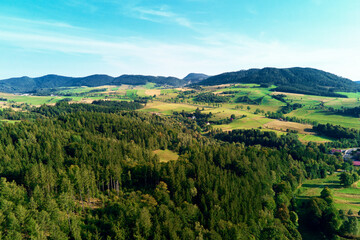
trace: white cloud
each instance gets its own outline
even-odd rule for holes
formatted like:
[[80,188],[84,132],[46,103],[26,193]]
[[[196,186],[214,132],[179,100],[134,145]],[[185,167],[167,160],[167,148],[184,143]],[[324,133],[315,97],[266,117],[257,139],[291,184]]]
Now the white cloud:
[[175,23],[181,26],[188,27],[186,28],[191,28],[193,27],[193,23],[188,19],[167,9],[167,6],[163,6],[157,9],[155,8],[153,9],[141,7],[135,7],[131,9],[134,17],[136,17],[145,20],[161,23],[165,22],[166,23]]
[[0,16],[0,20],[7,25],[12,25],[12,26],[20,24],[21,25],[31,25],[32,27],[37,26],[43,26],[59,28],[74,29],[80,30],[80,29],[84,30],[84,28],[82,28],[72,25],[68,23],[56,21],[48,20],[33,20],[22,18],[6,16]]
[[[29,52],[45,52],[60,53],[68,55],[74,55],[78,54],[88,56],[94,62],[98,62],[99,68],[95,70],[103,73],[101,66],[112,67],[113,71],[107,74],[119,75],[125,73],[136,74],[169,75],[183,77],[190,72],[201,72],[212,75],[228,71],[234,71],[242,69],[268,67],[314,67],[356,80],[360,80],[360,74],[357,70],[360,63],[360,47],[352,44],[342,48],[333,48],[327,47],[320,48],[275,42],[258,41],[243,35],[224,33],[208,33],[191,44],[175,43],[170,44],[162,41],[137,38],[121,38],[111,37],[111,41],[98,40],[105,38],[95,37],[82,37],[72,34],[60,34],[51,31],[39,30],[36,27],[25,32],[8,29],[0,30],[0,43],[4,46],[11,46]],[[169,16],[168,13],[151,12],[154,15]]]

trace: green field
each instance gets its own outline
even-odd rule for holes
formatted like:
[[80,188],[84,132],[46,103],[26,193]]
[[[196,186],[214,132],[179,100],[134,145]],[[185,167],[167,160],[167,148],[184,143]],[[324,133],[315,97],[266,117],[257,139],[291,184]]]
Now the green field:
[[[274,120],[264,117],[265,112],[275,112],[287,104],[274,98],[272,95],[285,94],[285,100],[290,104],[299,103],[304,106],[299,109],[295,110],[285,115],[318,122],[344,126],[344,127],[360,129],[360,123],[359,118],[350,117],[331,113],[324,108],[331,107],[335,109],[343,107],[355,107],[360,106],[360,93],[340,93],[349,97],[347,98],[341,98],[314,96],[309,95],[275,92],[271,91],[275,86],[265,88],[261,88],[255,84],[243,84],[212,86],[204,87],[200,90],[196,90],[188,96],[184,98],[178,98],[179,94],[185,90],[195,90],[189,89],[159,88],[153,83],[149,83],[145,85],[137,86],[123,85],[119,86],[83,87],[61,88],[56,91],[68,94],[72,96],[31,96],[8,94],[0,94],[0,96],[9,99],[3,105],[9,107],[13,107],[22,103],[38,106],[42,104],[54,104],[58,101],[65,98],[71,98],[73,102],[91,102],[91,100],[105,99],[130,101],[139,97],[143,97],[156,95],[155,99],[147,103],[144,109],[139,110],[146,112],[155,112],[164,115],[172,115],[174,111],[181,112],[179,111],[193,112],[196,108],[203,109],[203,113],[212,113],[211,121],[217,121],[229,118],[233,114],[237,117],[229,124],[215,125],[211,127],[221,129],[226,131],[236,129],[256,128],[270,130],[282,134],[286,131],[287,127],[284,121],[284,127],[273,128],[266,125]],[[220,96],[229,96],[229,102],[219,104],[200,102],[194,102],[194,97],[201,92],[212,92]],[[300,131],[299,140],[306,142],[311,141],[320,142],[331,141],[331,139]],[[236,99],[242,96],[246,96],[253,101],[258,102],[258,105],[243,103],[237,103]],[[89,92],[95,89],[104,89],[104,92]],[[262,112],[258,114],[253,114],[257,109]],[[230,90],[233,93],[225,93]]]
[[176,153],[170,150],[166,149],[167,150],[156,150],[152,152],[159,157],[160,162],[166,162],[176,160],[179,158],[179,155]]
[[324,123],[329,123],[335,125],[340,125],[344,127],[360,129],[360,122],[359,118],[349,117],[351,116],[346,116],[331,114],[328,113],[320,110],[308,110],[304,108],[301,108],[290,113],[288,116],[294,116],[300,118],[307,119],[321,123],[326,124]]
[[324,179],[319,179],[307,180],[303,183],[299,189],[299,193],[298,198],[299,200],[303,200],[313,196],[320,196],[320,192],[322,191],[324,187],[329,187],[333,193],[335,205],[337,209],[341,209],[347,212],[350,208],[357,214],[360,210],[360,193],[359,182],[355,183],[351,187],[345,188],[340,184],[339,177],[339,172],[334,174]]
[[160,113],[166,115],[172,115],[174,111],[176,111],[180,112],[183,110],[187,112],[195,111],[194,110],[198,107],[192,105],[177,103],[165,103],[157,101],[155,101],[151,103],[148,103],[146,107],[140,110],[140,111],[151,112],[155,112]]
[[[359,213],[360,209],[360,181],[354,183],[351,187],[345,188],[340,184],[339,177],[339,173],[336,173],[323,179],[318,179],[306,180],[301,186],[298,190],[298,193],[296,197],[298,206],[300,206],[303,201],[307,201],[311,197],[320,196],[321,191],[326,187],[330,188],[334,198],[334,206],[339,210],[343,210],[346,214],[350,208],[353,211],[355,216],[360,217]],[[312,238],[311,234],[305,239],[315,239],[317,238]],[[360,230],[359,228],[357,235],[360,236]],[[304,234],[307,234],[306,229]],[[360,220],[358,217],[358,219],[360,225]]]

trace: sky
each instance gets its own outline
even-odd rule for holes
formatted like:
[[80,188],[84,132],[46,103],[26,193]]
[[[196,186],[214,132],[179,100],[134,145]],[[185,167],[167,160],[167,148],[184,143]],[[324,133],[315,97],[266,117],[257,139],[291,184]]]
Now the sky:
[[0,0],[0,79],[24,76],[36,77],[48,74],[55,74],[78,77],[94,74],[107,74],[115,77],[124,74],[136,74],[184,77],[191,72],[213,75],[226,72],[252,68],[275,67],[310,67],[320,69],[354,80],[360,80],[360,0],[354,0],[187,0],[28,0]]

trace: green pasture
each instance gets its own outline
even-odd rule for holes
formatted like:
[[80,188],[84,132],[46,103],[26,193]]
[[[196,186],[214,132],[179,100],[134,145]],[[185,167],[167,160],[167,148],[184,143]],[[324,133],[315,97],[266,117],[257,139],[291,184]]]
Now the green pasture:
[[3,122],[13,124],[20,122],[22,121],[20,120],[15,120],[1,119],[0,121]]
[[[339,177],[339,173],[336,173],[323,179],[317,179],[307,180],[303,183],[299,189],[296,197],[298,206],[300,206],[303,201],[307,201],[311,197],[319,197],[322,190],[326,187],[330,188],[333,195],[335,207],[339,210],[343,210],[345,214],[351,209],[354,213],[355,216],[359,217],[358,213],[360,210],[360,181],[357,182],[350,187],[346,188],[340,185]],[[304,239],[317,239],[316,237],[312,238],[311,236],[304,238],[307,233],[306,228],[303,232]],[[360,228],[357,234],[357,236],[360,236]],[[358,217],[359,225],[360,221]]]
[[173,103],[166,103],[158,101],[153,101],[152,103],[148,103],[144,108],[139,110],[139,111],[150,112],[155,112],[166,115],[172,115],[174,111],[180,112],[184,110],[184,111],[189,112],[195,111],[198,106],[188,105],[189,104]]
[[8,101],[13,101],[17,103],[27,103],[31,105],[39,105],[46,104],[55,103],[60,100],[66,97],[43,96],[25,96],[17,95],[13,95],[11,96],[7,96]]
[[332,107],[336,109],[339,109],[343,107],[349,108],[358,107],[360,106],[360,100],[359,102],[357,98],[338,98],[331,101],[326,102],[325,106],[330,107]]
[[304,134],[299,134],[301,133],[297,134],[299,136],[299,140],[303,142],[329,142],[333,141],[332,139],[325,137],[316,135]]
[[59,88],[57,92],[64,94],[72,94],[85,93],[95,89],[103,88],[107,88],[105,87],[91,87],[82,86],[78,87],[73,87]]
[[172,93],[179,93],[180,91],[176,89],[161,89],[161,94],[165,94],[164,95]]
[[137,95],[138,90],[134,89],[128,89],[130,90],[126,90],[126,95],[124,96],[131,98],[135,98]]
[[175,160],[178,160],[179,156],[178,154],[172,151],[167,149],[165,150],[159,150],[161,149],[153,151],[153,154],[157,155],[159,158],[160,162],[167,162]]
[[214,128],[219,128],[226,131],[237,129],[246,129],[257,128],[261,127],[265,124],[273,120],[257,115],[247,115],[247,117],[239,119],[236,119],[229,124],[218,125],[214,125]]
[[299,193],[297,198],[300,202],[314,196],[319,196],[324,187],[328,187],[331,189],[334,199],[335,207],[340,210],[341,209],[347,212],[350,208],[357,214],[360,210],[360,188],[358,188],[358,183],[354,184],[353,186],[346,188],[340,185],[339,177],[339,173],[336,173],[323,179],[319,179],[307,180],[302,184],[298,191]]
[[349,98],[357,98],[355,99],[360,98],[360,92],[355,92],[357,93],[351,92],[339,92],[337,93],[345,95]]
[[149,82],[145,85],[140,86],[146,89],[154,89],[156,85],[155,83],[151,83]]
[[340,125],[344,127],[360,129],[360,120],[357,118],[352,117],[348,116],[344,116],[335,114],[330,114],[329,112],[318,110],[311,110],[304,108],[300,108],[286,115],[289,116],[293,116],[304,119],[308,119],[314,121],[316,121],[323,124],[328,123],[336,125]]

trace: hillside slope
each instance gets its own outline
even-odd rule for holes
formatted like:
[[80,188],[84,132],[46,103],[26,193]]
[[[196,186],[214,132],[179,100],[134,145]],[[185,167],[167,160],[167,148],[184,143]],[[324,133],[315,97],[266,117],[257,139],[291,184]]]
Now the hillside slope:
[[209,77],[208,75],[200,73],[191,73],[187,75],[183,80],[184,80],[189,84],[197,83],[206,79]]
[[30,93],[35,91],[38,89],[48,88],[69,87],[84,86],[93,87],[107,85],[119,85],[123,84],[134,85],[142,85],[150,82],[161,85],[166,85],[176,87],[181,86],[185,84],[184,80],[173,77],[160,77],[137,75],[123,75],[116,78],[106,75],[93,75],[85,77],[77,77],[79,78],[61,76],[57,75],[48,75],[36,78],[25,77],[5,79],[0,81],[0,92],[17,93]]
[[280,69],[274,68],[252,69],[235,72],[230,72],[210,77],[198,83],[198,85],[212,85],[236,83],[252,83],[270,85],[277,85],[276,91],[281,91],[316,95],[340,97],[343,96],[335,93],[336,91],[353,92],[360,91],[360,86],[351,80],[320,70],[309,68],[300,68],[292,68]]

